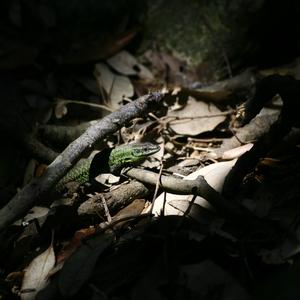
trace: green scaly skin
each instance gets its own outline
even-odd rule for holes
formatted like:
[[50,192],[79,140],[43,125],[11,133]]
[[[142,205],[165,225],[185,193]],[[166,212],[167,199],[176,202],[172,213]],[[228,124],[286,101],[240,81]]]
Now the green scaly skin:
[[83,184],[89,181],[89,170],[91,163],[92,159],[85,159],[77,163],[57,184],[56,183],[55,190],[58,192],[62,192],[64,189],[67,183],[74,181],[79,182],[77,183]]
[[[109,169],[112,174],[118,174],[125,167],[131,166],[135,166],[140,164],[149,156],[156,153],[160,150],[160,146],[148,142],[146,143],[138,143],[122,145],[115,148],[113,148],[109,156],[108,163]],[[74,181],[83,184],[89,181],[89,172],[92,161],[91,159],[87,159],[81,161],[62,178],[57,184],[55,188],[58,192],[62,191],[67,183]]]
[[128,144],[119,146],[112,150],[111,154],[110,154],[108,163],[111,172],[115,174],[119,173],[124,167],[131,166],[135,166],[140,164],[149,156],[156,153],[160,150],[160,146],[154,144],[147,142],[149,143],[140,143]]

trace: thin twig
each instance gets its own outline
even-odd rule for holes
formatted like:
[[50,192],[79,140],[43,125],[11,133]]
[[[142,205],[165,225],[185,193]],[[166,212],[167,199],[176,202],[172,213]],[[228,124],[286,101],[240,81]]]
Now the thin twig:
[[104,197],[103,194],[100,194],[100,196],[104,210],[106,218],[107,218],[108,223],[111,223],[112,219],[112,218],[109,211],[108,206]]
[[152,202],[150,212],[152,213],[156,197],[157,197],[158,190],[161,185],[161,177],[163,169],[163,163],[162,159],[163,160],[165,146],[164,148],[164,142],[161,147],[163,151],[162,150],[162,154],[160,160],[160,168],[159,173],[156,184]]
[[[225,199],[207,183],[203,176],[199,176],[194,180],[187,180],[179,179],[175,177],[162,175],[161,178],[161,187],[167,192],[175,194],[187,195],[191,194],[203,197],[205,199],[222,215],[233,220],[241,222],[246,222],[246,220],[250,222],[253,217],[255,222],[255,216],[249,211],[245,208],[239,204],[228,201]],[[130,170],[126,171],[126,175],[147,184],[155,185],[158,179],[158,174],[145,170],[135,168],[131,168]]]
[[109,224],[105,223],[101,223],[101,227],[98,227],[96,231],[98,233],[103,232],[109,229],[111,229],[118,224],[122,222],[128,221],[131,220],[136,220],[145,218],[149,217],[153,217],[153,214],[149,213],[144,213],[146,214],[140,214],[129,216],[127,216],[123,218],[113,221],[110,223]]
[[105,105],[102,105],[94,103],[88,102],[77,100],[66,99],[60,98],[55,98],[56,101],[63,102],[65,104],[73,103],[86,106],[93,107],[106,110],[110,112],[111,112],[115,111],[111,108]]
[[221,116],[224,116],[232,114],[235,111],[233,110],[229,110],[227,111],[214,114],[207,115],[193,116],[188,116],[184,117],[174,116],[170,115],[163,117],[163,119],[174,118],[174,120],[190,120],[202,118],[209,118]]

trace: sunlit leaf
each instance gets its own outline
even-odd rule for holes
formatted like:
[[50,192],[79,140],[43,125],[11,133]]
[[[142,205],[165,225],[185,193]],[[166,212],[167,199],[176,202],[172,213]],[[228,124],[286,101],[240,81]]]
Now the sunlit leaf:
[[52,244],[48,249],[35,258],[33,260],[25,270],[25,273],[23,279],[21,290],[21,300],[31,300],[35,299],[37,292],[44,288],[47,284],[48,280],[48,275],[51,270],[55,264],[55,255]]

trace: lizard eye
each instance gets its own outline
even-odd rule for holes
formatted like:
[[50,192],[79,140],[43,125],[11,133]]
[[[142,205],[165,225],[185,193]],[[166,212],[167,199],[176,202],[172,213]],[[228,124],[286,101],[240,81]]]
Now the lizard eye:
[[136,156],[140,156],[142,153],[141,149],[134,149],[133,155],[134,154]]

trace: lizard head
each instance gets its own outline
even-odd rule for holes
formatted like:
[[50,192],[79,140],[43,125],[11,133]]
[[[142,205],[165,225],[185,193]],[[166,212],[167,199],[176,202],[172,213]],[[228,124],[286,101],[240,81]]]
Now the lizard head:
[[136,144],[131,144],[132,146],[131,152],[132,156],[137,157],[146,157],[153,154],[158,152],[160,150],[160,146],[158,145],[147,142],[146,143]]
[[116,170],[120,170],[124,167],[129,166],[136,165],[143,162],[147,157],[153,154],[158,152],[160,150],[160,146],[147,142],[145,143],[135,143],[123,145],[119,146],[112,150],[109,159],[109,164],[111,171],[115,173]]

